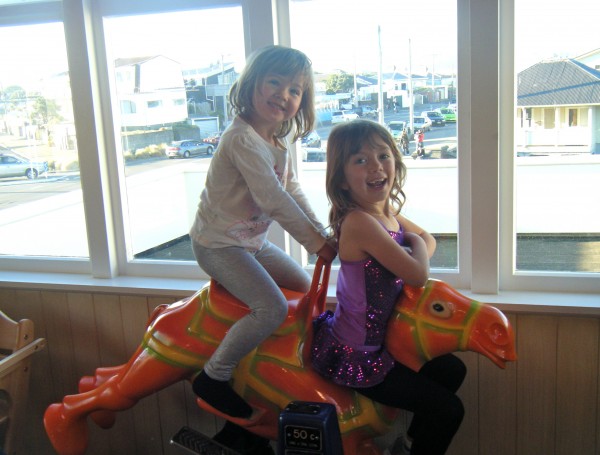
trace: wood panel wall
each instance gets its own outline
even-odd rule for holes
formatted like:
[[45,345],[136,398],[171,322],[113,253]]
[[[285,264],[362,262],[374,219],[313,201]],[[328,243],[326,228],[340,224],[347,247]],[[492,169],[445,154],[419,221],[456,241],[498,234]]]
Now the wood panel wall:
[[[519,360],[501,371],[486,358],[472,353],[460,353],[468,368],[468,376],[460,391],[466,410],[466,417],[448,455],[594,455],[600,453],[600,367],[599,362],[600,318],[538,314],[513,313],[504,310],[516,331]],[[0,309],[14,319],[28,318],[34,320],[36,337],[46,337],[47,348],[33,356],[29,400],[26,405],[30,423],[22,432],[22,448],[18,455],[54,454],[43,428],[42,415],[49,404],[62,400],[65,395],[76,393],[79,378],[92,374],[97,367],[124,364],[141,341],[148,315],[158,304],[176,302],[180,297],[117,294],[0,288]],[[90,455],[177,455],[183,452],[168,441],[182,425],[188,425],[212,436],[223,422],[197,409],[189,383],[179,383],[142,400],[130,410],[119,413],[115,427],[105,431],[90,423]],[[393,432],[377,440],[383,447],[388,447],[405,427],[411,416],[407,413],[401,416]]]

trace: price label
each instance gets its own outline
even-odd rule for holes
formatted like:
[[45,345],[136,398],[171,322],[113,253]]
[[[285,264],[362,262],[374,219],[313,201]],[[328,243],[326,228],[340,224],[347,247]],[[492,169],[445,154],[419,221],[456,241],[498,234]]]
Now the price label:
[[322,447],[322,434],[320,430],[315,428],[297,426],[293,425],[289,425],[285,427],[285,440],[286,448],[299,448],[317,451],[321,451]]

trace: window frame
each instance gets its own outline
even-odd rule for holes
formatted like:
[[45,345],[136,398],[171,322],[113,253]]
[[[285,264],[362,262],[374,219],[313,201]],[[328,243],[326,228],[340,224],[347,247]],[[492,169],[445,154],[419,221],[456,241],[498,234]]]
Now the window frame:
[[[457,69],[457,91],[462,116],[456,130],[461,152],[458,157],[459,245],[457,270],[432,270],[432,276],[459,288],[482,294],[498,294],[502,291],[517,291],[598,293],[600,289],[599,274],[565,273],[515,272],[514,167],[515,76],[514,67],[514,0],[457,0]],[[178,279],[207,279],[196,264],[183,261],[127,260],[126,224],[121,198],[124,176],[117,163],[113,111],[121,106],[111,106],[110,91],[102,25],[102,16],[153,13],[237,5],[242,6],[246,55],[267,44],[291,45],[289,21],[289,0],[184,0],[132,2],[117,0],[63,0],[1,7],[0,25],[21,25],[60,20],[64,25],[73,96],[84,206],[90,255],[90,259],[0,257],[0,270],[88,274],[93,278],[146,277],[170,277]],[[290,252],[291,256],[304,263],[307,253],[276,224],[269,238]],[[335,282],[335,270],[330,283]]]

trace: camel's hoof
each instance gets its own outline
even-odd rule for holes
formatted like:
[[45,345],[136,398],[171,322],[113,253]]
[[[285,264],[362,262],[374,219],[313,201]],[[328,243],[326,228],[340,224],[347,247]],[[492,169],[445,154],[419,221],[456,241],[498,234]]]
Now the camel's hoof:
[[44,425],[48,436],[54,448],[59,455],[84,455],[88,444],[88,430],[84,419],[78,419],[70,420],[65,417],[63,412],[64,408],[62,404],[55,403],[49,406],[44,415]]
[[116,421],[116,413],[113,411],[105,410],[100,411],[95,411],[90,414],[90,417],[94,422],[98,426],[103,429],[108,429],[113,427]]
[[82,393],[87,392],[96,388],[97,387],[96,382],[96,377],[94,376],[83,376],[79,381],[78,385],[78,389],[79,393]]
[[199,407],[208,412],[218,416],[244,428],[249,428],[258,425],[266,414],[266,410],[262,408],[253,407],[253,411],[252,415],[248,419],[230,416],[218,410],[209,404],[205,401],[197,397],[197,403]]
[[94,376],[84,376],[79,380],[78,387],[79,393],[84,393],[94,389],[98,387],[103,384],[116,374],[120,373],[123,369],[123,364],[118,366],[110,367],[105,367],[97,368]]

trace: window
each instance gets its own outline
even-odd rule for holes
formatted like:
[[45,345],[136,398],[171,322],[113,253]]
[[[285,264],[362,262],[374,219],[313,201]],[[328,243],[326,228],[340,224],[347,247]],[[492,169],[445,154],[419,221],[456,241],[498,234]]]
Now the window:
[[[63,25],[57,18],[59,14],[52,14],[41,23],[0,27],[0,102],[0,197],[0,257],[85,258],[89,256],[82,198],[79,159]],[[6,21],[10,22],[12,8],[0,6]]]
[[[446,107],[455,100],[457,56],[456,2],[444,0],[429,2],[427,9],[427,30],[443,30],[449,39],[440,39],[439,33],[429,33],[424,30],[422,21],[402,20],[399,28],[399,18],[420,17],[423,11],[422,5],[399,2],[392,0],[378,1],[367,9],[361,3],[342,0],[318,0],[304,1],[290,0],[291,45],[304,51],[312,61],[316,75],[318,118],[317,131],[323,141],[324,149],[332,124],[346,121],[338,109],[369,107],[380,112],[378,121],[392,129],[401,121],[411,130],[418,128],[415,118],[418,114]],[[456,153],[450,158],[441,150],[457,149],[457,123],[435,122],[426,133],[424,145],[430,159],[416,161],[416,142],[411,138],[408,154],[404,158],[408,168],[408,179],[405,189],[407,200],[403,210],[407,216],[434,234],[438,242],[438,254],[431,260],[434,267],[457,270],[458,266],[458,179]],[[301,162],[302,187],[315,194],[309,194],[312,204],[323,223],[327,224],[328,203],[323,196],[325,164],[318,166],[313,163]],[[330,27],[331,17],[338,17],[344,31],[344,45],[340,46],[340,27]],[[306,33],[307,27],[318,29],[319,33]]]
[[576,109],[568,109],[568,125],[571,126],[577,126],[578,122],[577,120],[578,116],[578,110]]
[[[198,270],[187,235],[193,220],[212,154],[207,152],[198,142],[221,131],[227,125],[224,97],[235,78],[224,80],[224,75],[237,76],[235,69],[243,59],[242,15],[240,7],[165,12],[155,14],[106,16],[104,21],[109,77],[114,83],[111,91],[113,103],[126,101],[139,109],[123,110],[116,117],[116,166],[123,167],[124,179],[121,198],[124,238],[127,255],[122,262],[134,266],[135,262],[162,259],[191,262],[190,269],[197,274]],[[184,159],[170,159],[165,150],[171,142],[190,139],[179,146],[189,148],[180,155]],[[128,39],[134,32],[136,40]],[[215,98],[219,100],[213,108]]]
[[[353,110],[385,123],[395,119],[413,124],[420,113],[445,105],[457,111],[457,122],[429,128],[424,141],[433,159],[412,160],[413,141],[406,159],[409,166],[406,214],[435,234],[441,246],[433,260],[433,275],[459,288],[491,294],[503,290],[599,292],[599,267],[593,251],[598,247],[600,192],[589,182],[597,182],[600,152],[598,99],[576,100],[560,82],[580,80],[578,87],[596,88],[599,44],[594,19],[600,16],[600,4],[592,0],[565,2],[532,0],[462,1],[433,0],[426,9],[391,0],[376,0],[366,6],[355,0],[278,0],[274,2],[232,2],[228,0],[190,0],[139,2],[100,0],[82,3],[63,17],[63,2],[0,2],[0,41],[12,45],[0,47],[0,144],[35,163],[26,171],[37,179],[0,177],[0,269],[81,273],[103,278],[126,276],[194,278],[201,276],[186,240],[210,158],[202,153],[187,159],[166,159],[163,148],[175,139],[214,139],[229,122],[226,95],[249,51],[270,43],[292,45],[306,52],[313,61],[320,95],[317,131],[325,148],[331,112]],[[324,165],[321,154],[297,154],[303,187],[323,221],[329,208],[323,197]],[[301,247],[274,229],[272,239],[303,264],[308,263]],[[9,141],[8,120],[18,119],[19,144]],[[578,23],[578,34],[561,33],[567,23]],[[562,60],[562,68],[543,74],[544,66]],[[60,222],[45,222],[50,216],[60,218]]]
[[[513,275],[552,273],[600,273],[600,262],[597,258],[600,242],[600,196],[597,184],[600,173],[598,129],[600,125],[600,98],[581,87],[600,87],[600,74],[592,68],[600,59],[600,41],[592,17],[597,17],[600,8],[596,2],[583,0],[568,3],[555,1],[550,3],[536,0],[515,0],[515,76],[519,83],[516,88],[517,111],[532,112],[534,126],[525,123],[515,129],[515,143],[519,152],[515,160],[515,226],[514,235],[516,246]],[[544,33],[545,29],[560,31],[570,18],[577,19],[579,32],[576,38],[560,33]],[[534,14],[542,20],[530,21]],[[532,254],[536,251],[544,254]]]
[[123,100],[120,102],[121,108],[121,112],[123,115],[130,114],[134,114],[136,113],[136,109],[135,102],[127,100]]

